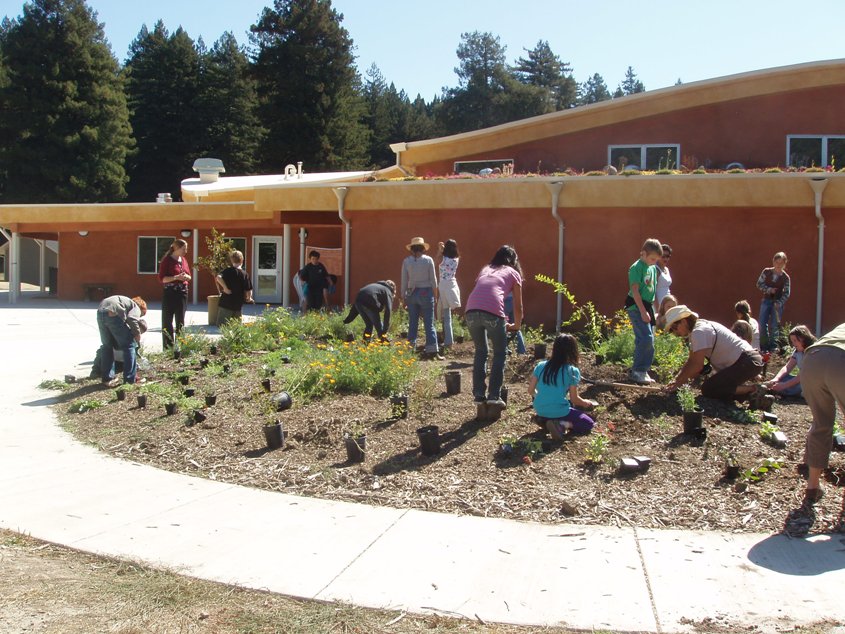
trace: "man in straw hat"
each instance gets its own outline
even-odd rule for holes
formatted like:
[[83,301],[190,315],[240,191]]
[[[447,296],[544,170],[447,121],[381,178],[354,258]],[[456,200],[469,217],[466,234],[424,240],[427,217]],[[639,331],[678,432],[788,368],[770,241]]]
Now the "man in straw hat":
[[435,324],[435,307],[437,296],[437,281],[433,259],[424,253],[430,248],[422,237],[414,237],[406,247],[412,254],[403,260],[401,276],[401,296],[408,310],[409,326],[408,341],[411,346],[415,348],[420,316],[423,318],[425,334],[425,354],[431,358],[444,359],[439,353]]
[[763,365],[762,357],[744,340],[719,323],[701,318],[685,305],[679,305],[667,310],[665,330],[678,336],[689,339],[690,350],[688,359],[673,381],[665,389],[673,391],[700,374],[705,366],[705,360],[709,359],[713,373],[702,383],[701,394],[706,397],[730,401],[755,393],[757,385],[745,383],[760,375]]

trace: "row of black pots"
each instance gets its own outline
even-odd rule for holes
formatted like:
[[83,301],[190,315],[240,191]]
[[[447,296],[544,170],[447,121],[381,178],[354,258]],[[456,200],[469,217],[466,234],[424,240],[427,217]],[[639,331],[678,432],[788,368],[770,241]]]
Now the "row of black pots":
[[[147,395],[142,394],[137,396],[137,405],[139,409],[145,409],[147,406]],[[216,404],[217,396],[215,395],[205,395],[205,403],[208,408]],[[176,403],[170,403],[165,406],[169,416],[176,412]],[[126,396],[125,390],[118,390],[116,393],[118,401],[124,401]],[[195,390],[191,389],[185,389],[185,397],[191,397],[195,395]],[[167,406],[172,406],[172,412]]]

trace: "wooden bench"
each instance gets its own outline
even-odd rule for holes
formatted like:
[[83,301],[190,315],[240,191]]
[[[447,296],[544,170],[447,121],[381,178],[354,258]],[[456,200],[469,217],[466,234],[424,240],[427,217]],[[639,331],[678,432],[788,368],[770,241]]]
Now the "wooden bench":
[[110,296],[112,293],[113,287],[113,283],[82,283],[83,291],[83,296],[85,301],[92,301],[91,292],[96,290],[101,292],[104,298]]

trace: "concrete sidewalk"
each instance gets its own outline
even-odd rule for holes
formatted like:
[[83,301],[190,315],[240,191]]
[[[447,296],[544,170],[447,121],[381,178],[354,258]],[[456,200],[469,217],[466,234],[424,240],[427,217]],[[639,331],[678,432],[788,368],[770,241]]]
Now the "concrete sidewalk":
[[[49,408],[51,394],[35,388],[41,380],[70,374],[87,375],[98,341],[94,304],[27,298],[14,307],[0,291],[0,526],[46,540],[103,555],[134,560],[198,577],[312,599],[345,601],[364,606],[439,613],[500,622],[646,632],[686,632],[705,619],[726,631],[774,632],[820,622],[845,624],[842,590],[845,585],[845,539],[838,535],[793,540],[780,536],[538,524],[366,506],[291,496],[189,477],[111,458],[77,442],[58,427]],[[188,323],[203,324],[205,306],[189,313]],[[144,346],[153,347],[161,339],[157,331],[145,334]],[[154,329],[161,321],[157,310],[151,310],[147,319]]]

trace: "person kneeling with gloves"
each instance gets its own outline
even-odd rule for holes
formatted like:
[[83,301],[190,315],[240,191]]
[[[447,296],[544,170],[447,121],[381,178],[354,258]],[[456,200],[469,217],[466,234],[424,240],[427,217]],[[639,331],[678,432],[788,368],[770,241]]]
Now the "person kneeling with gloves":
[[[358,293],[348,315],[344,320],[345,325],[353,322],[359,314],[364,321],[365,325],[364,336],[367,338],[371,337],[374,327],[378,337],[384,339],[389,329],[391,310],[396,288],[395,283],[390,279],[369,284],[361,288]],[[384,319],[382,323],[380,314],[384,310]]]

